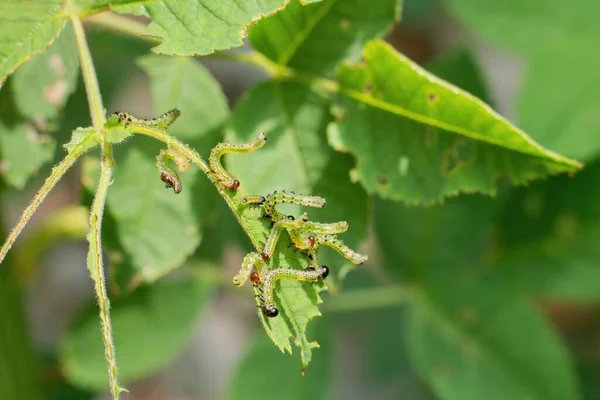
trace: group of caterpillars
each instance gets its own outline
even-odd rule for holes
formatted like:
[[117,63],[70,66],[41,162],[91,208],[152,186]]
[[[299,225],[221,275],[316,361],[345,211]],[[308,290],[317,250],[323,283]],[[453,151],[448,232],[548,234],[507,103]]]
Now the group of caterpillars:
[[[239,273],[233,277],[233,285],[242,286],[249,278],[258,293],[259,306],[267,317],[274,317],[280,314],[275,304],[275,283],[280,280],[287,279],[305,282],[320,282],[329,275],[329,267],[318,264],[318,249],[323,245],[331,248],[354,264],[363,264],[368,257],[355,252],[338,239],[336,234],[345,232],[348,228],[347,222],[322,223],[310,221],[306,212],[298,218],[280,213],[275,207],[280,204],[291,204],[316,208],[322,208],[326,202],[322,197],[276,191],[266,196],[247,196],[242,199],[242,206],[261,207],[263,212],[263,218],[271,220],[271,229],[260,252],[251,252],[244,258]],[[241,183],[232,177],[221,164],[220,160],[223,155],[229,153],[250,153],[264,146],[267,140],[264,133],[260,133],[256,139],[244,144],[226,142],[217,144],[210,152],[209,161],[210,169],[208,177],[221,188],[237,190]],[[292,244],[309,258],[309,266],[303,270],[283,267],[269,268],[266,263],[272,257],[281,234],[284,230],[289,234]],[[172,149],[162,149],[157,158],[157,163],[160,173],[160,179],[177,194],[182,192],[182,184],[178,174],[169,164],[170,160],[182,171],[186,171],[191,166],[188,159]],[[180,114],[179,110],[174,109],[154,119],[138,119],[124,112],[113,113],[124,126],[134,125],[164,130],[174,122]]]
[[[262,207],[263,217],[271,220],[271,228],[260,254],[256,252],[249,253],[243,260],[240,271],[233,279],[233,284],[237,286],[243,285],[249,277],[259,293],[260,305],[267,317],[276,317],[279,312],[275,305],[274,292],[274,285],[278,280],[289,279],[305,282],[319,282],[328,276],[329,268],[318,263],[318,248],[323,245],[330,247],[354,264],[362,264],[367,260],[367,256],[359,254],[348,247],[334,235],[345,232],[348,228],[347,222],[322,223],[310,221],[306,212],[297,219],[290,215],[281,214],[275,207],[280,204],[291,204],[317,208],[323,207],[326,202],[324,198],[283,191],[276,191],[266,196],[247,196],[242,199],[242,205]],[[266,263],[273,255],[277,243],[281,234],[284,229],[289,234],[292,244],[309,258],[309,266],[303,270],[281,267],[269,269]],[[262,275],[252,271],[253,267],[258,271],[263,271]]]

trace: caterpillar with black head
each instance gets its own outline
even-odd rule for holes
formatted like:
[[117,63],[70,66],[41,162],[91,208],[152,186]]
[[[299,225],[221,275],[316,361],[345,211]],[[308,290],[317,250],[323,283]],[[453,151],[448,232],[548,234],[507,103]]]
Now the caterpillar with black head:
[[310,236],[306,239],[309,245],[309,258],[311,258],[315,263],[317,259],[317,252],[320,246],[326,245],[354,264],[362,264],[368,260],[368,255],[363,255],[351,249],[347,246],[339,239],[333,235],[319,235]]
[[177,109],[173,109],[163,114],[158,117],[151,119],[142,119],[134,117],[130,114],[125,112],[117,112],[119,111],[113,113],[124,126],[127,127],[131,125],[136,125],[142,127],[155,128],[153,129],[165,130],[180,116],[181,112]]
[[299,194],[292,192],[288,192],[284,190],[280,192],[276,191],[264,197],[262,196],[247,196],[242,199],[242,204],[247,205],[259,205],[263,207],[263,211],[266,218],[270,218],[274,223],[286,217],[284,214],[282,214],[276,210],[276,206],[280,204],[290,204],[318,208],[325,207],[326,201],[323,197]]
[[276,317],[279,313],[274,301],[274,285],[278,280],[287,279],[306,282],[318,282],[329,276],[329,268],[325,266],[321,266],[314,268],[310,267],[305,270],[300,270],[288,268],[278,268],[270,270],[265,274],[256,278],[257,283],[255,285],[261,293],[259,296],[260,306],[267,317]]

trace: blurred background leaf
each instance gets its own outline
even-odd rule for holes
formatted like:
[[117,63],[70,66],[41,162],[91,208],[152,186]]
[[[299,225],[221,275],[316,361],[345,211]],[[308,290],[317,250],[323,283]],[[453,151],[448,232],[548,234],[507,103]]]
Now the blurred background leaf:
[[280,399],[283,394],[290,399],[326,399],[331,398],[331,380],[332,376],[330,331],[324,323],[319,323],[313,331],[322,347],[306,374],[301,374],[296,359],[287,355],[282,355],[262,333],[256,338],[241,361],[229,387],[227,398],[231,400],[237,400],[261,398],[266,400],[273,399]]
[[579,395],[575,377],[566,351],[545,319],[520,297],[507,293],[502,287],[457,277],[450,274],[439,273],[424,285],[411,314],[408,330],[407,346],[412,355],[416,369],[429,383],[440,399],[505,399],[509,398],[578,399]]
[[[543,145],[562,154],[585,161],[599,154],[599,145],[592,135],[600,129],[600,117],[597,111],[600,106],[596,93],[600,87],[600,78],[593,72],[600,61],[598,53],[592,50],[600,39],[600,25],[596,23],[595,15],[600,14],[600,3],[586,0],[578,0],[568,3],[558,0],[543,1],[533,0],[513,0],[501,2],[483,2],[475,0],[447,0],[450,10],[466,25],[476,33],[503,47],[517,52],[527,60],[529,65],[518,103],[519,122],[524,130]],[[568,79],[563,78],[568,74]]]
[[[111,310],[112,323],[120,375],[120,379],[125,382],[150,374],[175,357],[189,339],[192,328],[209,299],[212,291],[210,287],[196,279],[188,279],[179,281],[167,281],[139,288],[136,292],[124,299],[113,302]],[[60,351],[61,364],[64,372],[70,381],[81,387],[91,389],[106,389],[108,380],[104,352],[95,304],[90,304],[78,317],[62,341]]]

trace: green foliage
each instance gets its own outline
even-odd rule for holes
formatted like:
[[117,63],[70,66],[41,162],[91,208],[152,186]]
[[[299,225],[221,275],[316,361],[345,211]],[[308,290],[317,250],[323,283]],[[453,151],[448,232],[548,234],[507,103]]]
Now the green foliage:
[[21,189],[24,187],[30,177],[38,171],[41,165],[51,160],[55,149],[55,143],[50,137],[44,134],[40,135],[34,126],[26,123],[21,123],[11,126],[4,125],[0,120],[0,147],[3,165],[2,172],[5,177],[5,181],[16,188]]
[[[524,129],[542,144],[565,155],[588,161],[599,154],[598,144],[593,135],[600,127],[600,121],[597,117],[597,110],[600,105],[595,94],[600,88],[600,80],[597,73],[598,53],[591,50],[600,39],[600,27],[595,21],[600,9],[600,3],[586,0],[578,0],[568,3],[558,0],[552,0],[543,2],[531,0],[515,0],[499,2],[484,2],[476,0],[447,0],[451,10],[470,28],[503,47],[516,51],[526,58],[529,64],[519,101],[519,121]],[[569,79],[564,78],[565,71],[569,71]]]
[[[600,296],[598,261],[598,139],[596,54],[589,50],[600,33],[593,19],[597,6],[578,0],[579,8],[559,2],[511,1],[495,4],[465,0],[447,0],[452,12],[474,30],[527,58],[528,69],[518,106],[519,121],[542,145],[494,111],[482,74],[467,48],[456,49],[423,69],[383,40],[400,18],[403,1],[325,0],[136,1],[77,0],[64,2],[4,2],[0,7],[0,172],[5,183],[20,190],[37,171],[55,156],[56,140],[68,136],[56,128],[73,125],[70,142],[61,144],[57,163],[0,250],[0,262],[15,266],[0,279],[16,297],[44,248],[61,235],[82,239],[86,230],[89,247],[87,264],[98,302],[80,313],[64,335],[53,367],[60,363],[67,383],[51,384],[51,396],[91,396],[74,391],[71,385],[94,391],[110,390],[114,400],[120,397],[119,380],[128,383],[157,372],[182,350],[216,286],[230,286],[238,261],[236,247],[261,255],[273,223],[258,204],[245,204],[241,199],[284,190],[327,198],[324,209],[281,204],[277,211],[297,218],[306,211],[310,222],[347,222],[350,229],[338,237],[355,250],[366,241],[371,267],[344,280],[352,268],[330,249],[313,258],[314,239],[293,240],[285,229],[270,253],[253,265],[261,280],[235,304],[246,304],[238,313],[256,312],[264,330],[250,345],[227,389],[227,398],[332,398],[339,365],[371,380],[370,384],[408,399],[581,399],[577,376],[563,344],[533,300],[540,296],[557,302],[597,302]],[[240,46],[246,32],[254,51],[213,56],[258,67],[268,75],[230,108],[223,89],[207,68],[192,56]],[[12,258],[4,257],[49,192],[79,158],[84,204],[46,220]],[[152,42],[154,55],[142,46],[122,46],[122,39],[110,35],[103,45],[119,48],[112,53],[89,51],[81,20]],[[35,364],[24,340],[12,351],[0,351],[0,367]],[[148,85],[152,112],[132,115],[126,94],[133,81],[141,110]],[[24,319],[10,314],[6,295],[0,297],[0,325],[25,330]],[[93,127],[87,125],[82,97],[74,96],[81,67]],[[287,272],[270,293],[264,278],[280,267]],[[15,369],[13,392],[26,385],[33,373]],[[328,278],[300,271],[314,264],[329,266]],[[217,146],[226,156],[202,158],[224,138],[236,144]],[[269,318],[262,308],[266,297],[278,310],[278,316]],[[149,17],[148,27],[126,17],[105,11]],[[591,162],[583,172],[580,163],[557,153]],[[168,123],[152,119],[170,110]],[[354,310],[346,319],[331,315]],[[173,279],[164,276],[179,269]]]
[[[206,0],[191,0],[181,1],[177,0],[147,1],[119,0],[115,2],[105,3],[118,12],[123,6],[125,12],[148,15],[152,18],[153,22],[149,25],[147,34],[162,39],[162,43],[152,50],[158,53],[175,55],[201,55],[210,54],[217,50],[221,50],[242,45],[242,39],[247,25],[284,7],[287,0],[249,0],[217,2]],[[133,4],[141,9],[131,10]]]
[[0,15],[2,15],[2,23],[0,27],[0,86],[1,88],[8,75],[12,73],[17,67],[35,55],[43,53],[57,37],[65,24],[65,19],[60,17],[63,4],[62,0],[31,2],[11,1],[0,4]]
[[362,48],[367,40],[383,36],[399,16],[402,1],[394,0],[381,0],[376,8],[368,2],[359,0],[327,1],[308,6],[302,6],[299,0],[293,0],[285,9],[250,27],[249,34],[250,41],[255,48],[277,64],[288,66],[300,71],[330,75],[340,61],[359,58]]
[[13,97],[9,100],[6,92],[0,103],[3,103],[0,112],[0,129],[3,133],[0,137],[0,151],[4,165],[5,182],[18,189],[22,189],[28,181],[42,166],[53,158],[56,146],[55,139],[50,135],[56,131],[62,110],[68,98],[75,91],[78,75],[78,68],[71,30],[65,30],[45,53],[32,59],[15,73],[10,84],[4,92],[12,91]]
[[597,245],[600,233],[598,225],[599,217],[598,202],[600,195],[597,183],[600,178],[600,166],[597,161],[572,178],[562,176],[550,179],[546,182],[536,183],[526,189],[516,190],[511,196],[502,212],[502,217],[499,221],[499,234],[504,245],[502,256],[496,261],[506,280],[528,292],[535,292],[548,297],[568,301],[589,302],[598,300],[600,295]]
[[529,305],[522,299],[508,294],[503,288],[476,282],[466,282],[441,273],[424,285],[412,310],[408,329],[407,346],[411,352],[417,369],[430,383],[442,399],[495,399],[518,398],[545,399],[578,399],[575,381],[571,373],[566,353],[548,323]]
[[[192,278],[185,281],[175,281],[161,282],[149,287],[142,287],[125,299],[114,301],[111,313],[118,365],[121,379],[126,382],[154,372],[172,359],[187,341],[194,325],[210,296],[211,290],[207,284]],[[105,389],[107,380],[106,361],[99,328],[96,306],[91,303],[77,318],[67,335],[63,338],[60,349],[60,356],[63,369],[69,380],[80,386],[92,389]]]
[[41,55],[33,58],[15,72],[12,82],[12,88],[16,105],[21,114],[26,118],[41,120],[39,124],[50,124],[55,123],[67,100],[76,88],[78,73],[77,54],[71,29],[65,29],[47,51]]
[[[357,169],[352,171],[353,178],[360,181],[369,191],[386,198],[414,203],[429,203],[464,191],[496,194],[496,180],[501,176],[506,176],[518,185],[538,177],[578,169],[577,163],[545,150],[479,100],[429,74],[382,42],[371,42],[365,47],[364,64],[343,67],[340,71],[341,95],[336,105],[337,122],[328,132],[330,142],[334,148],[354,154],[358,161]],[[375,146],[384,140],[387,146]],[[367,147],[371,152],[363,152]]]
[[[258,397],[268,400],[281,398],[282,393],[286,393],[289,399],[326,399],[331,398],[330,388],[332,361],[330,350],[331,341],[326,339],[328,330],[323,327],[319,326],[317,335],[324,348],[305,376],[299,374],[291,357],[283,356],[273,348],[272,344],[263,336],[253,342],[244,358],[241,362],[230,385],[227,398],[233,400],[254,399]],[[261,366],[259,376],[256,372],[257,366]],[[281,360],[282,357],[286,357],[282,364]],[[265,392],[265,386],[270,389]]]

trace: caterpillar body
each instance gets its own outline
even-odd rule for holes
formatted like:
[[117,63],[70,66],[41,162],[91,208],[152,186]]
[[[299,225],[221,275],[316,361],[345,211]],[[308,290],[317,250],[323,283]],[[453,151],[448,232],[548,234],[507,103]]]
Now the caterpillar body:
[[280,192],[276,191],[264,197],[260,196],[250,196],[246,197],[242,200],[244,204],[251,204],[262,205],[265,216],[275,222],[276,222],[286,217],[275,209],[278,204],[291,204],[319,208],[325,207],[326,201],[323,197],[298,194],[292,192],[282,191]]
[[255,252],[252,252],[245,256],[242,262],[242,266],[237,275],[233,276],[233,284],[238,287],[243,285],[247,281],[249,277],[254,284],[252,277],[254,273],[252,270],[254,268],[261,272],[266,270],[267,266],[262,260],[261,255]]
[[240,182],[229,174],[221,164],[220,160],[223,155],[229,153],[247,153],[252,152],[263,147],[267,139],[262,131],[257,137],[257,138],[248,143],[242,144],[238,144],[229,142],[219,143],[210,151],[209,162],[212,174],[216,182],[220,183],[225,187],[236,191],[240,187]]
[[158,117],[151,119],[141,119],[134,117],[128,113],[124,112],[117,112],[112,114],[118,117],[119,122],[124,124],[125,128],[130,125],[134,125],[162,130],[165,130],[180,116],[181,112],[177,109],[173,109],[163,114]]
[[261,256],[264,261],[268,261],[272,256],[282,231],[285,229],[291,230],[298,229],[306,222],[303,218],[296,220],[293,216],[289,215],[285,218],[283,218],[274,223],[268,236],[263,249]]
[[278,268],[270,270],[255,284],[261,293],[259,297],[261,303],[261,307],[266,316],[271,317],[277,316],[279,312],[274,302],[274,285],[278,280],[287,279],[308,282],[319,282],[328,276],[329,272],[329,268],[325,266],[321,266],[314,268],[309,268],[305,270],[300,270],[288,268]]
[[347,246],[339,239],[333,235],[317,235],[313,236],[309,236],[307,240],[311,247],[312,258],[316,260],[316,253],[319,247],[323,245],[330,247],[339,254],[354,264],[362,264],[368,260],[368,256],[359,253],[351,249]]

